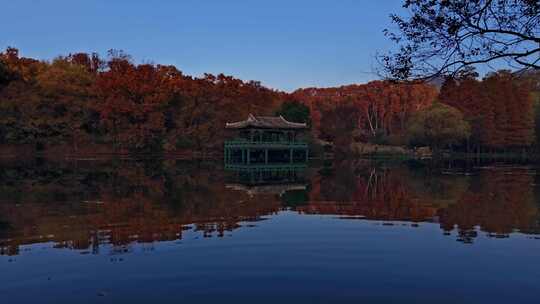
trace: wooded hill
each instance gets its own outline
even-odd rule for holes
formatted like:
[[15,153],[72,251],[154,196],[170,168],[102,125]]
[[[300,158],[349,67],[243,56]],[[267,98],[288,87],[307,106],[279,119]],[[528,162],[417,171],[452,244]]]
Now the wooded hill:
[[[106,59],[94,54],[77,53],[58,57],[51,61],[45,61],[22,57],[17,49],[9,48],[0,54],[0,146],[5,147],[29,147],[35,151],[55,150],[73,153],[106,150],[110,152],[141,153],[153,153],[187,151],[220,152],[223,143],[225,122],[244,120],[249,113],[260,115],[282,114],[290,120],[311,123],[313,138],[323,139],[345,147],[353,141],[405,145],[412,143],[409,129],[410,121],[422,111],[430,111],[436,101],[460,112],[464,123],[470,126],[470,132],[452,142],[453,146],[471,149],[502,149],[529,148],[535,144],[535,91],[539,91],[538,73],[530,72],[523,76],[504,71],[490,74],[480,81],[474,71],[445,82],[440,90],[430,84],[379,81],[333,88],[309,88],[287,93],[267,88],[255,81],[246,82],[230,76],[206,74],[202,77],[187,76],[173,66],[154,64],[137,64],[124,52],[110,51]],[[298,116],[299,111],[294,107],[305,107],[307,114]],[[428,144],[425,137],[421,144]]]

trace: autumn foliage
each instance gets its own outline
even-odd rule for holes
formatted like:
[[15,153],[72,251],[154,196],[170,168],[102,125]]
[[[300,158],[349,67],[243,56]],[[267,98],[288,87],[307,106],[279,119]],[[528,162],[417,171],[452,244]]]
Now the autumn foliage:
[[459,110],[471,128],[471,137],[454,145],[473,149],[519,149],[531,146],[535,141],[533,100],[530,92],[531,82],[504,71],[494,73],[479,81],[472,73],[445,82],[440,91],[434,85],[423,83],[398,83],[386,81],[372,81],[366,84],[327,88],[308,88],[289,93],[269,89],[254,81],[247,82],[230,76],[206,74],[200,77],[187,76],[174,66],[154,64],[135,64],[129,55],[119,51],[110,51],[106,59],[94,54],[76,53],[46,61],[22,57],[17,49],[9,48],[0,54],[0,145],[27,145],[39,150],[62,146],[76,152],[86,147],[105,146],[114,152],[172,152],[182,150],[208,152],[221,150],[226,122],[243,120],[251,113],[258,115],[283,114],[293,120],[304,120],[309,122],[314,137],[333,143],[345,152],[351,142],[373,142],[379,144],[405,145],[409,136],[407,132],[410,121],[417,113],[428,110],[436,100]]
[[333,150],[339,158],[355,153],[354,145],[367,142],[376,144],[402,146],[407,144],[407,123],[414,114],[428,108],[436,98],[438,93],[436,87],[428,84],[418,83],[396,83],[385,81],[372,81],[365,84],[353,85],[331,88],[310,88],[298,90],[292,93],[293,98],[301,101],[310,108],[312,119],[312,133],[325,142],[332,142]]
[[77,54],[57,58],[51,62],[47,62],[21,57],[16,49],[7,49],[0,57],[0,97],[1,123],[0,144],[35,144],[42,146],[57,144],[71,145],[74,149],[89,143],[102,143],[123,151],[155,151],[180,149],[184,148],[202,150],[220,147],[224,122],[244,119],[249,113],[270,114],[279,106],[285,94],[263,87],[256,81],[246,82],[229,76],[205,74],[201,79],[187,76],[173,66],[146,64],[135,64],[129,56],[121,52],[111,51],[106,61],[95,54]]
[[534,114],[533,101],[531,93],[531,84],[529,80],[520,78],[507,71],[502,71],[490,74],[481,81],[472,76],[466,76],[461,78],[447,80],[442,87],[439,99],[443,103],[447,104],[460,110],[472,127],[472,134],[468,149],[480,149],[501,150],[509,148],[521,148],[530,146],[534,140]]

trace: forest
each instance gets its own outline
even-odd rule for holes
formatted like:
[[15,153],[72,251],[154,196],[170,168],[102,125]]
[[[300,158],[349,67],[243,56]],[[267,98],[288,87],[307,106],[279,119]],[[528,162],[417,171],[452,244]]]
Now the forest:
[[268,88],[255,81],[244,81],[231,76],[206,74],[201,77],[188,76],[173,66],[147,63],[138,64],[125,52],[112,50],[104,57],[97,54],[75,53],[48,61],[24,57],[14,48],[8,48],[0,54],[0,147],[5,151],[60,154],[65,153],[202,153],[212,155],[220,155],[225,137],[225,122],[244,120],[250,112],[255,115],[282,115],[291,121],[308,122],[311,128],[308,140],[314,145],[331,144],[337,152],[351,153],[351,145],[366,143],[389,146],[408,147],[430,146],[434,149],[473,152],[531,151],[537,147],[540,130],[540,116],[537,112],[540,88],[540,72],[528,69],[518,74],[503,70],[489,73],[482,78],[470,67],[455,77],[444,79],[438,84],[434,82],[376,80],[365,84],[356,84],[333,88],[305,88],[288,93]]

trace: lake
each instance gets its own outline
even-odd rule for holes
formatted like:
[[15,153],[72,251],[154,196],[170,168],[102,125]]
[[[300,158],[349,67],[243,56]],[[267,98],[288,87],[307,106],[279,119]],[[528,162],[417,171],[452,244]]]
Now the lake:
[[306,166],[273,165],[224,169],[222,165],[188,163],[174,160],[154,161],[76,161],[56,162],[37,160],[1,161],[0,174],[0,294],[3,303],[266,303],[524,303],[539,302],[538,281],[540,274],[540,173],[535,167],[521,164],[447,164],[434,166],[408,162],[357,160]]

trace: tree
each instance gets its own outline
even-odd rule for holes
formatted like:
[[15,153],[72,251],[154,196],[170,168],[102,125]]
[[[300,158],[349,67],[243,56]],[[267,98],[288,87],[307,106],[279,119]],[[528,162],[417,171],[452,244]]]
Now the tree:
[[71,62],[78,65],[82,66],[89,72],[93,74],[97,74],[97,73],[105,68],[105,63],[100,57],[97,53],[92,53],[91,55],[84,53],[76,53],[74,54],[70,54],[67,59]]
[[95,133],[98,127],[97,113],[94,108],[96,100],[94,89],[95,75],[86,69],[86,67],[78,63],[71,61],[67,58],[59,57],[50,64],[36,78],[36,84],[39,94],[39,111],[36,118],[40,121],[42,130],[49,130],[45,135],[51,140],[72,142],[74,150],[78,149],[77,143],[88,139],[89,133]]
[[510,148],[521,148],[530,146],[534,139],[534,127],[533,102],[532,97],[528,83],[520,79],[508,71],[502,71],[489,74],[483,81],[483,91],[488,97],[487,103],[488,107],[485,110],[486,114],[492,112],[494,116],[494,120],[495,134],[489,136],[491,140],[486,142],[490,147],[501,149]]
[[398,137],[404,133],[407,120],[416,112],[430,106],[437,95],[437,91],[434,86],[420,83],[397,83],[386,81],[373,81],[366,84],[358,85],[351,85],[333,88],[309,88],[295,91],[292,96],[310,108],[313,130],[316,136],[321,134],[320,129],[325,127],[321,122],[323,113],[331,110],[340,104],[348,104],[354,106],[358,112],[358,127],[362,132],[361,137],[365,140],[369,140],[381,135],[387,136],[394,135]]
[[110,130],[115,146],[121,146],[134,150],[146,150],[161,149],[165,129],[165,119],[164,110],[173,97],[172,83],[174,79],[170,74],[174,74],[175,68],[171,67],[147,64],[135,65],[125,56],[114,54],[108,64],[108,70],[99,74],[96,80],[96,84],[98,99],[97,109],[106,128]]
[[480,149],[484,148],[504,150],[508,148],[522,148],[530,146],[534,139],[534,111],[531,90],[531,82],[527,79],[504,70],[489,74],[481,81],[475,78],[479,75],[472,73],[454,78],[448,78],[443,85],[439,97],[441,103],[454,107],[463,113],[465,119],[471,126],[471,136],[468,142],[468,148]]
[[472,148],[478,149],[481,145],[485,145],[491,140],[487,137],[494,135],[494,118],[487,95],[484,90],[482,82],[476,79],[479,75],[472,69],[466,69],[455,78],[448,77],[442,85],[438,99],[442,103],[458,109],[463,114],[464,118],[471,126],[471,135],[467,143],[467,152]]
[[335,151],[340,154],[348,154],[350,146],[353,141],[353,133],[358,127],[358,122],[359,112],[358,108],[351,104],[345,103],[336,106],[335,108],[323,112],[321,120],[321,137],[325,140],[333,142]]
[[540,69],[540,17],[540,2],[535,0],[405,0],[403,5],[410,13],[408,17],[394,15],[390,16],[399,29],[398,33],[385,30],[385,34],[398,45],[397,52],[392,52],[379,56],[386,76],[395,79],[422,79],[431,78],[445,74],[454,75],[469,65],[499,63],[506,62],[510,67]]
[[30,58],[20,57],[18,49],[8,48],[0,54],[0,61],[6,69],[9,76],[9,81],[4,88],[0,90],[0,116],[0,142],[15,143],[23,144],[34,143],[43,136],[43,131],[38,119],[44,119],[37,113],[40,109],[39,104],[40,100],[39,95],[39,91],[36,84],[38,75],[47,67],[47,64]]
[[9,70],[7,65],[1,60],[0,61],[0,90],[5,86],[12,80],[13,80],[13,75],[11,71]]
[[295,100],[291,100],[283,102],[275,114],[283,116],[287,120],[293,122],[302,123],[306,123],[310,124],[310,109],[305,105]]
[[173,66],[146,64],[135,64],[128,55],[120,51],[109,51],[109,58],[106,63],[96,54],[77,53],[57,58],[51,62],[21,57],[17,49],[9,48],[0,53],[0,131],[0,143],[19,144],[31,144],[36,143],[40,146],[72,142],[75,148],[84,138],[94,143],[104,143],[133,152],[159,152],[163,149],[170,151],[181,148],[188,148],[199,151],[222,147],[225,123],[245,119],[250,112],[259,115],[269,115],[288,98],[288,94],[268,89],[256,81],[245,82],[239,79],[221,74],[216,76],[207,74],[199,78],[187,76]]
[[179,139],[175,144],[184,148],[189,146],[200,151],[216,148],[221,149],[225,135],[223,126],[228,122],[243,120],[251,113],[258,115],[269,115],[283,99],[283,94],[264,87],[258,82],[253,81],[245,82],[230,76],[205,74],[203,78],[194,78],[183,76],[175,77],[174,86],[174,100],[167,105],[166,118],[169,133],[168,137]]
[[449,145],[457,144],[467,139],[470,135],[470,126],[464,119],[462,113],[458,110],[452,107],[439,103],[435,103],[429,108],[414,115],[411,119],[408,126],[408,134],[411,144],[416,145],[429,145],[432,149],[436,151]]

